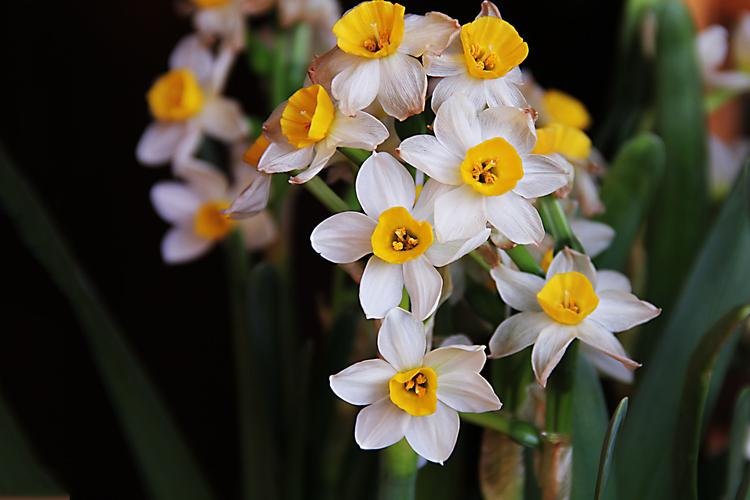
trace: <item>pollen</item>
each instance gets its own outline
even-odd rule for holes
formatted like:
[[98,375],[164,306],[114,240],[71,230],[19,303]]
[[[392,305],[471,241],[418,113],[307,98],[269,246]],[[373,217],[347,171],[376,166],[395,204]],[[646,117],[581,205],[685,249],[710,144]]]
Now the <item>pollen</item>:
[[437,389],[438,381],[436,372],[430,367],[420,367],[407,371],[398,373],[390,379],[389,384],[390,399],[396,406],[413,416],[426,416],[435,412],[437,403]]
[[579,323],[598,307],[599,300],[592,285],[585,275],[576,272],[554,274],[537,295],[537,300],[545,313],[557,322],[568,325],[574,325]]
[[201,87],[192,72],[186,69],[177,69],[169,72],[158,79],[147,93],[147,99],[151,113],[157,120],[166,122],[183,121],[191,118],[200,112],[203,106],[204,98]]
[[371,235],[371,243],[374,255],[387,262],[393,264],[400,264],[421,256],[431,245],[434,238],[432,226],[426,221],[416,221],[404,207],[391,207],[380,214],[376,228]]
[[337,39],[337,45],[342,51],[357,56],[369,58],[381,58],[395,53],[403,40],[405,8],[401,5],[381,0],[363,2],[350,10],[334,25],[333,32]]
[[462,26],[460,37],[463,49],[467,70],[472,77],[483,79],[492,79],[502,77],[514,67],[518,66],[528,56],[528,46],[509,23],[498,18],[485,16]]

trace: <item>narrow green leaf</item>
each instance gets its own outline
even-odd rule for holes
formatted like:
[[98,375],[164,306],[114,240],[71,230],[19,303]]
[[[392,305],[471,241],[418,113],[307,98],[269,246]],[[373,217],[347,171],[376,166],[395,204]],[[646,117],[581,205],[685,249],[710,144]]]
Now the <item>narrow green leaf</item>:
[[201,500],[214,498],[212,489],[205,479],[181,433],[175,425],[143,367],[139,363],[126,340],[99,299],[93,286],[76,261],[32,189],[11,164],[4,148],[0,143],[0,200],[26,245],[69,301],[80,322],[101,378],[109,394],[117,416],[136,459],[145,482],[153,498],[166,500],[176,498]]
[[650,208],[655,192],[664,170],[664,149],[662,141],[655,135],[643,132],[625,144],[618,153],[611,167],[607,172],[600,194],[606,210],[598,219],[615,229],[615,237],[608,249],[596,258],[595,262],[598,268],[623,270],[638,233]]
[[619,403],[610,421],[609,427],[603,443],[600,458],[595,494],[596,500],[601,500],[603,499],[613,460],[613,454],[615,447],[618,433],[622,423],[627,413],[628,403],[628,398],[624,397]]
[[679,415],[679,398],[688,369],[689,360],[706,331],[728,312],[750,300],[750,185],[750,167],[746,166],[735,188],[719,214],[692,270],[666,327],[659,335],[653,354],[641,370],[639,387],[632,399],[628,418],[623,427],[621,442],[616,451],[617,463],[616,471],[617,483],[622,498],[646,500],[672,498],[673,484],[662,479],[672,477],[672,458],[674,434]]
[[743,470],[749,462],[745,455],[745,449],[747,441],[750,437],[748,434],[750,431],[750,387],[747,387],[740,392],[735,405],[730,432],[726,483],[726,487],[724,497],[725,500],[732,500],[738,497],[742,481]]
[[13,415],[5,399],[0,395],[0,459],[0,496],[37,496],[63,494],[63,488],[54,481],[43,465],[39,462],[27,437]]
[[647,299],[671,312],[671,306],[681,287],[703,239],[707,225],[709,210],[705,115],[703,105],[703,86],[695,51],[695,31],[691,14],[683,1],[670,0],[657,8],[657,24],[655,78],[655,100],[654,119],[655,131],[664,141],[666,156],[666,166],[650,217],[647,236],[648,276]]
[[508,415],[502,412],[494,411],[495,412],[475,413],[459,413],[462,420],[482,427],[503,433],[512,439],[517,443],[527,447],[537,447],[541,441],[539,432],[533,425],[523,421],[515,419]]

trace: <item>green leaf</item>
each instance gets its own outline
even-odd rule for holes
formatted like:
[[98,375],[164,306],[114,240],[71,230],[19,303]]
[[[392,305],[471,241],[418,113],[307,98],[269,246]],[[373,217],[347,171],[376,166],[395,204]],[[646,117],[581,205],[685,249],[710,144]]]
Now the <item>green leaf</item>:
[[628,403],[628,398],[624,397],[619,403],[610,421],[609,427],[602,446],[599,465],[595,494],[596,500],[602,500],[605,492],[612,465],[614,452],[618,433],[622,423],[627,413]]
[[600,461],[599,451],[602,447],[607,430],[608,413],[604,396],[598,376],[595,370],[585,358],[579,356],[576,365],[575,390],[574,394],[573,417],[573,479],[571,495],[571,500],[589,500],[595,497],[596,479]]
[[519,444],[526,447],[537,447],[540,443],[540,433],[532,424],[512,418],[507,412],[493,411],[481,413],[460,413],[460,417],[464,421],[505,434],[514,441]]
[[597,219],[615,229],[615,237],[608,249],[595,259],[596,267],[601,268],[623,270],[635,240],[652,203],[656,189],[663,173],[665,153],[662,141],[655,135],[643,132],[628,142],[621,148],[605,178],[600,195],[607,210]]
[[35,455],[32,445],[17,422],[4,398],[0,395],[0,449],[0,496],[41,496],[61,494],[64,492],[63,488],[55,482]]
[[724,314],[750,301],[750,181],[750,167],[746,166],[735,188],[722,209],[699,255],[665,330],[659,334],[653,354],[640,371],[639,386],[631,401],[629,416],[623,427],[621,443],[616,452],[617,461],[616,474],[621,497],[645,500],[672,498],[672,482],[662,479],[672,477],[672,458],[674,434],[680,412],[679,398],[688,369],[689,360],[704,335]]
[[724,498],[730,500],[737,498],[741,486],[743,471],[747,466],[747,459],[745,456],[745,446],[749,438],[750,426],[750,387],[747,387],[740,392],[735,405],[730,432],[726,484]]
[[153,498],[166,500],[176,498],[203,500],[214,498],[212,489],[205,479],[181,433],[175,425],[143,367],[139,363],[126,340],[99,299],[93,286],[76,261],[32,189],[11,164],[4,148],[0,143],[0,200],[29,250],[47,271],[59,289],[66,297],[79,320],[101,378],[111,398],[111,402],[138,464],[145,483]]
[[703,86],[695,51],[695,30],[690,12],[682,1],[670,0],[657,8],[657,21],[654,124],[656,133],[663,139],[666,153],[666,167],[650,216],[647,235],[648,277],[647,299],[670,312],[672,303],[679,292],[704,236],[709,214],[705,115],[703,105]]
[[673,478],[677,498],[688,500],[698,500],[698,463],[705,406],[715,362],[721,349],[737,329],[738,324],[750,315],[750,306],[736,308],[725,315],[701,340],[691,358],[683,386],[680,407],[680,418],[678,419],[674,444],[675,472]]

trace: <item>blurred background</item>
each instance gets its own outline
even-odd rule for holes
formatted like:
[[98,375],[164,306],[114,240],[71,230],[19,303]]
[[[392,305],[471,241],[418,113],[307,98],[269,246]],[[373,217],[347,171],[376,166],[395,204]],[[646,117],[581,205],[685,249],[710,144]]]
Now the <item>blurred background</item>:
[[[156,76],[165,71],[167,58],[178,38],[192,30],[190,18],[179,16],[172,1],[134,0],[111,2],[80,0],[76,2],[3,2],[0,11],[4,98],[0,115],[1,138],[9,153],[40,194],[153,380],[221,498],[235,498],[238,489],[233,372],[222,255],[219,251],[188,265],[169,267],[161,261],[158,244],[167,227],[152,210],[148,190],[157,180],[169,177],[169,168],[151,169],[138,165],[134,156],[136,142],[150,119],[144,95]],[[78,324],[66,302],[15,235],[5,215],[0,213],[4,293],[0,334],[0,394],[10,406],[48,472],[78,498],[145,498],[143,486]],[[593,136],[606,111],[622,2],[610,0],[535,1],[511,0],[498,2],[503,14],[531,46],[525,66],[543,86],[561,89],[583,100],[594,117]],[[328,291],[331,264],[318,257],[309,246],[309,231],[328,214],[307,192],[300,192],[295,208],[296,225],[293,232],[295,308],[305,327],[299,334],[315,340],[321,333],[315,303]],[[263,116],[266,106],[259,93],[262,83],[253,79],[240,57],[226,93],[241,101],[246,112]],[[727,22],[750,1],[702,2],[691,0],[699,25]],[[466,23],[477,14],[480,1],[404,2],[409,12],[442,11]],[[737,134],[742,108],[736,103],[721,110],[711,124],[726,138]],[[344,10],[356,2],[343,2]]]

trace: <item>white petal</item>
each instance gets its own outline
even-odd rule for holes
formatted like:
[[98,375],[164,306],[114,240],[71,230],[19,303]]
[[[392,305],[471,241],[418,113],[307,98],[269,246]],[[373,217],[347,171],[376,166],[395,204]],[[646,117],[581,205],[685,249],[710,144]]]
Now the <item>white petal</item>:
[[574,218],[569,221],[572,232],[576,235],[584,249],[585,253],[591,257],[595,257],[608,248],[612,241],[615,235],[615,230],[606,224],[599,222],[581,218]]
[[244,27],[243,17],[230,5],[224,7],[208,8],[200,8],[194,15],[193,21],[198,32],[208,37],[220,37],[237,42],[242,43],[242,38],[236,32]]
[[190,222],[201,204],[201,199],[190,189],[185,185],[181,183],[172,181],[164,181],[158,183],[153,186],[150,193],[151,201],[157,214],[167,222],[174,224],[178,224]]
[[375,152],[364,162],[356,178],[356,193],[362,207],[367,215],[377,220],[382,212],[392,207],[403,207],[409,210],[413,206],[415,195],[415,187],[414,180],[404,166],[389,154]]
[[459,37],[455,37],[453,41],[446,50],[438,54],[433,52],[428,52],[424,54],[423,59],[425,70],[429,76],[438,77],[444,77],[457,75],[462,73],[466,73],[466,65],[461,43]]
[[303,170],[298,174],[290,178],[289,182],[293,184],[302,184],[308,181],[314,177],[324,168],[329,165],[331,159],[336,152],[336,145],[328,141],[323,141],[318,143],[313,147],[314,151],[314,155],[309,167]]
[[410,419],[409,415],[397,407],[387,397],[361,410],[357,416],[355,427],[355,440],[360,447],[365,450],[385,448],[401,440],[404,436],[407,425]]
[[485,228],[473,237],[468,239],[455,240],[443,242],[435,241],[426,252],[426,256],[435,267],[442,267],[456,261],[486,242],[490,234],[490,230]]
[[169,230],[163,239],[161,245],[161,251],[163,260],[169,264],[176,264],[183,263],[198,258],[209,250],[214,242],[200,238],[196,235],[188,228],[177,227]]
[[363,214],[355,212],[344,212],[333,215],[319,224],[313,231],[310,238],[313,249],[326,259],[335,263],[348,263],[353,262],[372,252],[371,241],[371,236],[376,226],[375,221]]
[[404,282],[410,298],[411,304],[411,310],[416,318],[423,321],[434,312],[437,307],[441,293],[443,281],[441,275],[424,255],[403,263],[403,272]]
[[534,345],[532,352],[532,367],[538,382],[542,387],[546,386],[547,380],[553,370],[561,360],[569,344],[575,339],[576,327],[563,325],[555,323],[548,326],[541,331]]
[[370,105],[376,98],[380,84],[380,63],[377,58],[364,61],[359,60],[346,67],[333,78],[331,85],[332,94],[339,102],[340,109],[344,114],[353,115],[356,111],[361,110]]
[[[485,108],[486,104],[486,95],[484,85],[484,80],[474,78],[467,74],[462,72],[452,76],[447,76],[439,79],[432,92],[431,101],[431,106],[433,111],[437,112],[447,100],[456,95],[462,94],[476,113]],[[463,58],[463,54],[459,57]]]
[[514,187],[513,192],[526,198],[535,198],[547,195],[559,189],[567,184],[568,180],[568,170],[562,162],[567,162],[560,155],[550,155],[550,156],[531,154],[522,157],[523,167],[524,172],[523,176]]
[[599,303],[597,307],[588,318],[600,324],[610,331],[617,332],[624,331],[651,320],[660,314],[660,309],[645,301],[639,300],[634,294],[618,290],[604,290],[598,293]]
[[389,396],[389,380],[396,374],[396,370],[385,361],[378,359],[372,359],[359,362],[330,377],[330,387],[337,396],[350,404],[359,405],[369,405]]
[[517,244],[530,244],[540,242],[544,236],[544,230],[540,216],[535,207],[526,199],[512,192],[508,192],[502,195],[493,197],[487,197],[485,203],[486,216],[490,223],[500,231],[507,238]]
[[411,418],[406,429],[406,439],[415,452],[429,461],[441,464],[448,459],[454,449],[458,434],[460,422],[457,412],[438,400],[436,412],[428,416]]
[[698,58],[705,74],[720,67],[726,58],[728,50],[728,34],[725,27],[717,25],[713,25],[706,28],[699,33],[696,40],[697,46]]
[[547,279],[559,273],[578,272],[587,277],[595,289],[597,288],[597,276],[596,271],[589,257],[572,249],[566,248],[556,254],[551,263],[547,271]]
[[621,383],[628,384],[632,384],[634,380],[633,372],[618,361],[586,344],[581,342],[579,349],[582,356],[591,363],[598,372],[603,375]]
[[480,123],[474,108],[463,94],[458,94],[451,97],[442,104],[436,115],[433,127],[438,140],[452,152],[463,159],[468,149],[482,142],[481,128]]
[[335,119],[328,134],[327,140],[339,146],[363,149],[371,151],[388,138],[389,132],[385,125],[376,118],[369,114],[362,111],[355,112],[353,116],[347,116],[337,110]]
[[400,308],[393,308],[386,316],[380,329],[377,340],[378,350],[385,360],[400,372],[423,366],[423,360],[426,348],[426,334],[423,324],[408,312]]
[[184,139],[186,131],[186,127],[184,123],[161,123],[157,122],[148,126],[141,137],[136,148],[136,156],[139,162],[145,165],[151,166],[160,165],[169,162],[175,154],[179,144]]
[[482,133],[482,140],[487,140],[498,137],[503,138],[513,146],[519,155],[525,155],[532,150],[537,140],[533,117],[531,111],[509,106],[500,106],[483,110],[479,115]]
[[184,178],[192,190],[203,200],[211,200],[226,199],[228,190],[228,180],[222,171],[210,164],[199,160],[200,161],[187,162],[180,173],[180,176]]
[[519,311],[540,311],[541,309],[536,298],[537,293],[544,287],[545,280],[536,275],[515,270],[505,265],[500,265],[493,268],[489,273],[495,282],[499,293],[504,302],[513,308]]
[[268,210],[263,210],[249,217],[240,220],[238,226],[244,237],[245,247],[249,250],[256,250],[264,248],[271,244],[276,238],[278,233],[275,221]]
[[433,350],[425,355],[423,365],[432,368],[438,376],[439,382],[442,375],[453,374],[461,374],[469,372],[479,373],[485,365],[486,359],[485,350],[484,346],[474,345],[456,345],[454,344]]
[[[439,347],[463,346],[484,347],[482,346],[473,346],[471,340],[466,335],[462,334],[455,334],[444,338]],[[428,354],[425,358],[425,363],[427,363]]]
[[480,374],[471,372],[445,375],[438,378],[437,396],[440,401],[457,411],[477,413],[499,410],[502,405],[492,387]]
[[450,191],[454,187],[439,182],[433,179],[429,179],[424,185],[420,192],[412,212],[412,216],[419,221],[429,221],[432,225],[434,222],[434,208],[435,202],[441,195]]
[[403,40],[398,49],[399,51],[415,57],[420,57],[426,52],[439,52],[445,49],[460,29],[458,21],[438,12],[428,12],[425,16],[410,14],[406,15],[404,21],[404,27]]
[[[271,180],[271,175],[258,174],[250,183],[246,188],[241,191],[227,211],[233,218],[241,218],[251,216],[255,214],[266,207],[270,196]],[[251,171],[253,170],[245,165],[246,170]]]
[[585,169],[576,167],[575,171],[573,189],[580,204],[581,210],[584,216],[589,217],[603,212],[605,208],[599,196],[599,189],[596,181],[593,175]]
[[484,198],[469,186],[463,185],[439,196],[435,202],[435,230],[440,241],[446,241],[471,238],[485,228],[487,219],[484,210]]
[[597,293],[606,290],[616,290],[629,293],[632,291],[631,285],[629,279],[620,272],[611,270],[601,270],[597,272],[597,285],[596,289]]
[[727,89],[739,92],[745,91],[750,88],[750,75],[743,71],[720,71],[708,75],[707,82],[710,86],[723,89]]
[[213,56],[208,48],[198,35],[189,35],[182,38],[174,48],[169,58],[169,67],[172,69],[187,69],[191,71],[198,81],[205,83],[209,81],[213,65]]
[[452,185],[459,185],[463,183],[460,172],[460,166],[463,159],[453,153],[441,144],[436,137],[429,135],[416,135],[402,141],[398,149],[399,156],[405,161],[432,178],[442,183]]
[[[504,106],[509,106],[523,108],[529,107],[527,101],[518,84],[513,82],[513,78],[508,74],[500,78],[485,80],[485,84],[486,100],[489,107]],[[513,69],[518,70],[518,68]]]
[[285,143],[271,143],[259,160],[258,170],[267,173],[277,173],[286,172],[307,167],[313,159],[314,149],[312,146],[299,149]]
[[402,121],[410,116],[421,113],[424,109],[427,86],[427,77],[421,64],[417,59],[405,54],[397,53],[380,59],[380,83],[378,93],[378,100],[386,113]]
[[368,319],[384,317],[388,311],[397,306],[401,302],[403,283],[403,273],[401,265],[389,264],[373,255],[368,261],[361,279],[359,294],[360,303]]
[[489,344],[491,357],[497,358],[511,355],[518,352],[535,343],[541,331],[554,322],[543,312],[523,312],[514,315],[506,319],[499,325],[491,338]]
[[585,320],[577,326],[577,338],[583,342],[620,362],[625,366],[631,369],[637,368],[642,365],[629,358],[622,345],[613,333],[594,321]]
[[205,104],[200,116],[200,118],[203,128],[207,134],[223,141],[230,142],[236,141],[243,138],[248,132],[248,127],[241,110],[239,103],[235,101],[221,97],[215,97],[208,100]]

